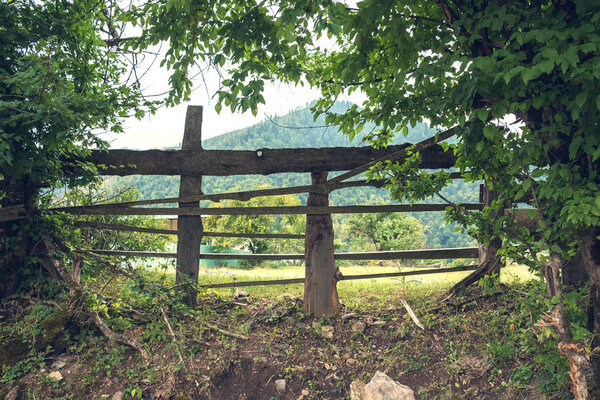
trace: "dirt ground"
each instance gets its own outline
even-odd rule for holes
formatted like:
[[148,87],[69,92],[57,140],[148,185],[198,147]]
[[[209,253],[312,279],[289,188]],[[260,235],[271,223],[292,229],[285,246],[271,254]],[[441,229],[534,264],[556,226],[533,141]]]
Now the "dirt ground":
[[[515,371],[528,374],[532,356],[512,351],[509,358],[502,359],[489,346],[491,336],[502,346],[504,337],[515,329],[508,324],[514,305],[511,295],[482,296],[478,293],[470,293],[472,300],[460,305],[427,303],[427,309],[416,306],[415,310],[425,330],[418,328],[401,305],[390,305],[384,308],[364,311],[349,310],[343,306],[339,317],[315,320],[303,315],[301,300],[288,294],[276,301],[244,297],[204,296],[200,307],[206,318],[168,310],[170,327],[160,318],[143,320],[123,332],[139,339],[150,350],[151,360],[145,363],[134,349],[108,342],[91,327],[70,335],[68,345],[59,352],[49,349],[45,356],[36,360],[28,373],[18,379],[4,380],[0,387],[0,396],[10,400],[23,399],[106,399],[133,398],[154,399],[269,400],[348,399],[350,383],[357,378],[367,382],[378,370],[414,390],[417,399],[526,399],[569,398],[569,392],[544,394],[540,391],[534,367],[528,380],[515,378]],[[277,392],[275,380],[286,380],[286,393]]]

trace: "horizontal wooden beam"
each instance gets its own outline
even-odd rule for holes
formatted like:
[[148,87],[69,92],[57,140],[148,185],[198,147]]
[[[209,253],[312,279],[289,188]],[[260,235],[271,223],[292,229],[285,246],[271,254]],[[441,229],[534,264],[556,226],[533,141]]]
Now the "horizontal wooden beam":
[[[173,235],[177,235],[178,230],[137,227],[127,225],[102,223],[90,221],[75,221],[74,226],[96,229],[124,231],[150,233]],[[256,238],[266,238],[289,239],[303,239],[306,237],[301,234],[282,234],[260,233],[233,233],[204,231],[202,236],[215,237],[233,237]]]
[[[230,192],[211,194],[205,194],[193,196],[175,197],[156,199],[140,200],[125,202],[98,204],[86,206],[77,206],[52,208],[53,211],[60,211],[73,212],[84,208],[89,209],[93,208],[106,209],[147,205],[187,202],[209,201],[218,202],[222,200],[232,200],[247,201],[253,198],[260,197],[285,195],[306,193],[310,192],[315,193],[328,193],[340,189],[356,187],[383,187],[386,182],[371,180],[373,181],[360,180],[355,181],[337,182],[324,183],[316,185],[307,185],[278,188],[260,189],[248,191]],[[449,173],[451,179],[459,179],[463,177],[460,172]]]
[[23,205],[16,206],[12,206],[4,207],[0,208],[0,222],[6,222],[25,218],[27,217],[27,213]]
[[[397,205],[382,205],[378,206],[370,205],[344,206],[294,206],[272,207],[225,207],[203,208],[196,207],[182,208],[169,207],[165,208],[140,208],[118,207],[107,208],[85,207],[73,210],[69,208],[55,209],[58,211],[82,215],[197,215],[265,215],[304,214],[345,214],[391,212],[418,212],[443,211],[449,206],[445,204],[399,204]],[[464,203],[459,205],[467,210],[481,210],[481,203]]]
[[[463,266],[460,266],[448,268],[443,268],[427,269],[412,271],[385,273],[353,275],[344,275],[339,278],[340,281],[353,280],[383,278],[409,276],[433,274],[438,274],[454,272],[475,270],[478,266],[476,265],[467,265]],[[304,283],[305,279],[303,278],[288,278],[290,279],[267,280],[241,281],[213,284],[202,284],[198,286],[206,289],[211,288],[249,287],[252,286],[268,286],[273,285],[296,284]]]
[[[333,255],[336,260],[385,260],[408,259],[440,259],[463,258],[478,258],[478,247],[468,247],[464,248],[434,249],[407,250],[376,252],[357,252],[337,253]],[[289,260],[304,260],[305,254],[251,254],[229,253],[201,253],[199,259],[228,260],[238,259],[241,260],[259,260],[266,261]],[[100,255],[136,257],[175,258],[177,253],[115,250],[89,250]]]
[[[287,172],[338,171],[351,170],[409,146],[411,144],[402,144],[379,149],[369,147],[339,147],[317,148],[273,149],[264,148],[253,151],[241,150],[148,150],[144,151],[124,150],[93,151],[85,161],[91,162],[100,167],[100,173],[104,175],[188,175],[221,176],[255,174],[264,175]],[[455,157],[452,151],[445,152],[441,146],[434,144],[421,152],[421,168],[428,169],[449,168],[455,165]]]

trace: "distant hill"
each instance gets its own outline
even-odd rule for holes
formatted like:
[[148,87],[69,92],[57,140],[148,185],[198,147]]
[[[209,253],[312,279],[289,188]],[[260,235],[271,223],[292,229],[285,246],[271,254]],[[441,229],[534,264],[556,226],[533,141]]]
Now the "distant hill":
[[[362,133],[351,142],[348,137],[340,133],[337,128],[324,126],[324,117],[319,117],[315,122],[308,106],[293,111],[286,115],[274,117],[255,125],[207,139],[203,141],[203,149],[251,150],[262,148],[294,148],[364,146],[360,141],[375,126],[365,126]],[[215,193],[250,189],[266,184],[273,187],[283,187],[310,184],[310,174],[285,173],[265,176],[256,175],[221,177],[205,177],[202,184],[204,193]],[[127,177],[112,177],[107,179],[107,185],[128,186],[138,188],[144,199],[176,197],[178,193],[179,176],[129,176]],[[452,231],[452,227],[442,222],[442,213],[414,213],[426,227],[428,245],[435,247],[452,247],[472,245],[473,241],[469,238]],[[350,188],[333,192],[330,196],[331,205],[376,204],[391,203],[386,189],[364,188]],[[466,185],[460,182],[446,189],[445,194],[452,200],[458,202],[476,202],[478,197],[477,185]],[[419,124],[410,130],[407,136],[397,135],[392,143],[399,144],[407,142],[416,143],[433,135],[435,131],[425,124]],[[341,112],[352,105],[344,102],[335,105],[334,112]],[[300,198],[306,200],[306,194]]]

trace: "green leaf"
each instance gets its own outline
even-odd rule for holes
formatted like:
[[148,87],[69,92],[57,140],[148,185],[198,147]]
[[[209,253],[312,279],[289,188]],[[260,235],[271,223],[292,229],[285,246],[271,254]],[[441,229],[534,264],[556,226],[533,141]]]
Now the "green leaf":
[[575,101],[578,107],[581,108],[585,103],[587,98],[587,94],[589,94],[585,91],[582,91],[577,94]]

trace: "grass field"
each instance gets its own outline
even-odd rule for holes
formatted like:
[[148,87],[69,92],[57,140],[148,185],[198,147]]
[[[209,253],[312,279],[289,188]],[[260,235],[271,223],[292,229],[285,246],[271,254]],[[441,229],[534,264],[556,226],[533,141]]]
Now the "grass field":
[[[385,304],[389,306],[391,301],[400,297],[411,298],[418,298],[423,296],[440,294],[464,277],[468,275],[471,271],[457,272],[402,277],[341,281],[337,285],[340,301],[350,308],[359,308],[365,304]],[[222,268],[201,268],[199,281],[200,285],[240,281],[285,279],[304,277],[304,266],[283,265],[275,267],[257,267],[252,269]],[[303,292],[303,284],[243,287],[255,298],[275,298],[285,293],[301,297]],[[340,266],[343,275],[353,275],[383,273],[406,271],[418,271],[418,268],[412,268],[392,266],[362,265]],[[517,265],[509,265],[502,270],[500,279],[504,283],[529,280],[535,276],[524,267]],[[213,290],[224,295],[234,294],[236,288],[225,288]],[[166,274],[174,274],[173,268],[168,268]]]

